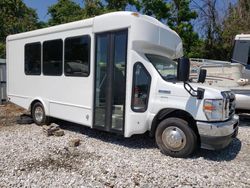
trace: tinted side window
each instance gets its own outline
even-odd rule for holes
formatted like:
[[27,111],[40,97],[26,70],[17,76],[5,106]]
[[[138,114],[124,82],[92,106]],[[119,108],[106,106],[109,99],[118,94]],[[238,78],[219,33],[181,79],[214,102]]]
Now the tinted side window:
[[67,38],[65,41],[65,66],[64,70],[66,76],[87,76],[89,75],[90,55],[90,37],[88,36],[78,36],[80,37]]
[[134,65],[133,74],[133,79],[132,98],[132,110],[138,112],[145,112],[147,109],[151,81],[151,77],[150,75],[145,68],[141,63],[137,63]]
[[63,43],[61,39],[56,39],[58,40],[45,41],[43,44],[43,74],[46,75],[61,75],[62,73],[62,61],[63,47]]
[[25,45],[25,74],[28,75],[40,75],[41,73],[41,44],[39,43],[30,43]]

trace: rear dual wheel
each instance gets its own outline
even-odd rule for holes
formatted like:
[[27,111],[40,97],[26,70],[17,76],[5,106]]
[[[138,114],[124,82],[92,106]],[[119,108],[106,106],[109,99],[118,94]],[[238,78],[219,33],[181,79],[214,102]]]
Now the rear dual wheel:
[[188,122],[182,119],[178,118],[168,118],[164,120],[158,125],[155,135],[156,142],[161,152],[167,155],[174,157],[180,157],[182,158],[187,157],[194,153],[194,152],[197,147],[197,137],[195,133],[192,128],[189,127]]

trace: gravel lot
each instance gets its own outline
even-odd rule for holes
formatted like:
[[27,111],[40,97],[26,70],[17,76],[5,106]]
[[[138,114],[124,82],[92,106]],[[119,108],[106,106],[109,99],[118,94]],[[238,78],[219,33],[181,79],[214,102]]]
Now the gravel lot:
[[[5,107],[0,107],[0,187],[149,187],[239,187],[250,187],[250,119],[245,118],[241,121],[238,138],[234,140],[228,148],[220,151],[215,151],[199,150],[194,157],[187,159],[177,159],[166,156],[160,153],[153,140],[146,135],[140,135],[127,138],[94,130],[77,125],[73,126],[66,122],[59,122],[60,126],[64,129],[65,135],[61,137],[46,137],[43,133],[42,128],[33,124],[29,125],[16,125],[16,117],[22,113],[22,110],[12,105]],[[78,137],[81,141],[80,146],[74,148],[69,146],[69,141]]]

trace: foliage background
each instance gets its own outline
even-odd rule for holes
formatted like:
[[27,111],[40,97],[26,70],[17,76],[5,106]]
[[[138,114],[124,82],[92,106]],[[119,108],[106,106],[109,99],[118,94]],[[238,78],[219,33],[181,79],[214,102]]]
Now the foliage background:
[[[50,18],[45,22],[39,21],[36,10],[30,8],[21,0],[0,0],[0,58],[5,58],[5,42],[8,35],[32,30],[60,24],[87,18],[113,11],[132,10],[155,17],[163,23],[168,25],[180,35],[183,41],[185,55],[189,57],[204,58],[224,60],[230,60],[231,52],[235,35],[241,33],[250,33],[250,0],[238,0],[235,5],[230,4],[222,18],[217,6],[220,0],[203,0],[201,5],[194,0],[83,0],[81,5],[72,0],[59,0],[54,4],[48,8],[48,14]],[[201,29],[198,33],[194,31],[194,24],[197,20]],[[191,1],[197,6],[191,6]]]

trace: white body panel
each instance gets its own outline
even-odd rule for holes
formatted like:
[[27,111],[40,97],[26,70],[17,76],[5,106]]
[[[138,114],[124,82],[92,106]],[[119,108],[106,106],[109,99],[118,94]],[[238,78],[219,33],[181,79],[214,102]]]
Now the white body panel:
[[[11,101],[27,109],[30,107],[31,102],[35,99],[40,99],[43,103],[47,114],[53,117],[62,117],[66,120],[72,121],[76,123],[83,123],[84,125],[91,126],[92,118],[91,113],[93,97],[93,73],[88,77],[67,77],[63,75],[61,76],[27,76],[24,72],[24,45],[27,43],[37,42],[38,41],[42,43],[43,41],[48,40],[56,39],[60,38],[64,40],[66,37],[82,35],[88,35],[92,36],[92,27],[83,28],[67,31],[62,31],[43,35],[39,34],[38,36],[21,38],[14,40],[9,39],[8,46],[8,58],[7,62],[8,70],[8,95]],[[58,110],[62,105],[65,110]],[[86,119],[87,114],[90,118]],[[94,69],[92,65],[90,69]],[[87,98],[90,100],[85,100]]]
[[[46,115],[93,127],[94,101],[94,90],[95,42],[94,38],[96,33],[114,30],[128,29],[127,69],[126,82],[126,94],[124,136],[128,137],[134,134],[143,133],[150,130],[153,118],[159,111],[165,108],[176,108],[188,112],[196,120],[207,121],[202,109],[203,107],[203,101],[191,96],[184,88],[182,83],[165,82],[154,67],[146,58],[144,53],[150,53],[167,56],[169,58],[174,59],[182,56],[182,43],[180,37],[173,31],[155,19],[147,16],[135,16],[128,12],[117,12],[108,14],[85,20],[48,28],[10,36],[7,39],[8,92],[8,96],[10,101],[27,109],[29,109],[33,100],[38,100],[42,102],[46,111]],[[91,48],[90,75],[87,77],[67,77],[63,74],[62,76],[27,76],[24,72],[24,45],[28,43],[37,42],[41,42],[54,39],[60,39],[64,40],[65,38],[80,35],[89,35],[91,38]],[[145,113],[137,113],[131,110],[131,99],[133,76],[133,65],[137,62],[141,62],[150,74],[152,79],[151,84],[148,107]],[[221,90],[204,87],[206,89],[204,98],[222,99]],[[168,90],[170,94],[161,94],[158,90]],[[193,83],[193,88],[197,88],[199,85]]]

